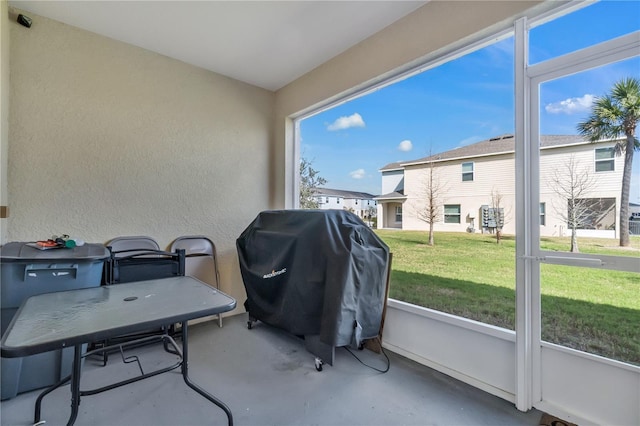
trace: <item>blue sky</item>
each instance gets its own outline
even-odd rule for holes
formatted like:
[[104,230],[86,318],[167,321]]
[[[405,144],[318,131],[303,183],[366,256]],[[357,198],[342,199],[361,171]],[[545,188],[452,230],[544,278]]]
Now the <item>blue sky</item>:
[[[381,183],[380,168],[391,162],[412,160],[514,131],[513,58],[513,39],[509,38],[473,53],[308,118],[301,122],[301,152],[327,181],[326,187],[379,194]],[[640,29],[640,1],[603,1],[533,29],[530,34],[530,63],[536,63]],[[640,79],[640,57],[635,58],[543,84],[541,88],[541,134],[576,134],[576,124],[587,117],[593,97],[605,95],[613,84],[622,77],[633,76]],[[640,202],[640,151],[634,154],[634,175],[632,181],[631,202]]]

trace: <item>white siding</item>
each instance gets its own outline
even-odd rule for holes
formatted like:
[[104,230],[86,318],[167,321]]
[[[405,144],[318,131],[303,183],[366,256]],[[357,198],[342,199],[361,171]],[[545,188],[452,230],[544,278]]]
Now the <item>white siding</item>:
[[[437,231],[466,232],[471,225],[476,232],[482,231],[480,210],[482,205],[491,205],[491,193],[496,190],[501,194],[505,217],[503,232],[507,234],[515,234],[515,171],[514,153],[439,162],[434,163],[434,182],[438,182],[441,187],[439,221],[434,225]],[[587,195],[588,198],[616,198],[616,229],[618,229],[619,204],[623,164],[623,156],[615,157],[614,171],[595,172],[595,149],[610,146],[612,143],[582,144],[541,150],[540,165],[540,202],[545,204],[545,225],[541,227],[541,236],[567,236],[567,225],[557,210],[566,209],[567,200],[562,200],[556,193],[551,179],[556,169],[560,174],[566,167],[567,161],[573,156],[575,164],[588,169],[594,183],[592,188]],[[419,218],[419,213],[426,208],[425,196],[429,173],[429,164],[405,166],[404,181],[406,200],[404,204],[402,228],[410,230],[428,230],[428,224]],[[460,205],[461,220],[459,224],[444,223],[443,205]],[[474,175],[472,181],[462,181],[462,163],[473,162]],[[581,232],[590,236],[614,237],[618,234],[604,229],[599,231]]]
[[372,215],[376,217],[377,211],[376,207],[377,203],[375,200],[367,199],[356,199],[353,208],[355,214],[362,218],[366,218],[369,213],[369,208],[372,207]]
[[382,171],[382,188],[381,195],[387,194],[401,190],[404,188],[404,181],[403,183],[404,175],[404,170],[396,170],[392,171]]
[[[458,160],[435,163],[433,172],[434,182],[438,182],[441,188],[439,221],[435,225],[435,229],[439,231],[446,231],[465,232],[471,224],[476,231],[482,230],[479,222],[481,205],[491,205],[491,191],[497,191],[503,196],[503,204],[506,217],[503,233],[515,233],[514,217],[515,211],[514,189],[515,185],[515,166],[513,153],[496,156],[479,158],[474,161],[474,181],[462,181],[462,164],[470,160]],[[429,170],[429,165],[409,166],[405,171],[405,192],[407,196],[404,213],[403,229],[428,230],[428,224],[418,218],[418,212],[426,209],[425,193],[428,182]],[[461,224],[444,223],[443,205],[460,205]]]
[[[616,208],[615,212],[616,230],[619,229],[619,221],[620,197],[624,156],[616,156],[614,160],[615,164],[614,171],[600,172],[595,172],[595,149],[613,145],[609,143],[600,143],[598,144],[588,144],[551,149],[541,150],[540,173],[540,202],[546,203],[546,225],[541,227],[541,235],[548,236],[565,236],[570,234],[566,223],[558,212],[560,210],[566,212],[567,201],[556,194],[552,180],[555,173],[561,176],[566,173],[567,163],[572,157],[578,171],[586,169],[594,181],[587,198],[615,198]],[[592,231],[588,230],[580,230],[579,234],[585,236],[598,236],[615,238],[618,233],[611,230]]]
[[332,196],[317,196],[318,204],[320,209],[342,209],[344,206],[344,200],[342,197]]
[[370,199],[361,199],[347,198],[331,195],[316,196],[319,209],[346,209],[351,211],[355,214],[364,219],[368,214],[369,207],[372,208],[373,217],[377,216],[377,201]]

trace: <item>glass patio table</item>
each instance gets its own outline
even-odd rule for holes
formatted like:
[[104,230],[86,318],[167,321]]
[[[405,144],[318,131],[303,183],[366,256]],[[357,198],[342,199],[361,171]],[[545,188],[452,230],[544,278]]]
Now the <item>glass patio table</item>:
[[[230,426],[234,423],[231,412],[224,403],[191,381],[188,374],[188,321],[194,319],[229,311],[236,307],[236,300],[192,277],[179,276],[168,278],[36,295],[25,300],[2,337],[0,349],[1,356],[8,358],[26,356],[73,346],[74,354],[72,373],[42,392],[36,402],[34,422],[39,424],[41,401],[43,396],[71,380],[71,413],[67,424],[72,425],[76,419],[81,396],[92,395],[180,367],[185,383],[204,397],[225,411]],[[127,334],[147,331],[151,328],[162,328],[177,323],[181,324],[182,348],[166,333],[140,340],[158,339],[171,346],[180,359],[176,364],[97,389],[80,391],[80,378],[83,358],[93,353],[111,349],[112,347],[102,348],[83,354],[83,346],[88,343],[103,341]]]

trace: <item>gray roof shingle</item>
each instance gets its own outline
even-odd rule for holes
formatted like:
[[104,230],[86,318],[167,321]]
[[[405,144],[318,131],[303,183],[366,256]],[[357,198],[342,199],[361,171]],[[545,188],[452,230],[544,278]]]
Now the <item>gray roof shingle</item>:
[[404,194],[404,190],[401,190],[386,194],[385,194],[375,197],[375,200],[379,200],[398,199],[406,199],[406,197]]
[[[439,161],[458,158],[469,158],[488,155],[515,152],[515,140],[514,135],[503,135],[497,137],[429,156],[407,161],[391,163],[384,166],[380,171],[386,171],[403,168],[405,166],[414,164],[427,163],[433,161]],[[575,144],[585,142],[581,136],[577,135],[542,135],[540,138],[540,146],[543,148]]]
[[386,171],[398,169],[402,169],[403,168],[402,164],[404,164],[401,162],[394,162],[386,165],[381,168],[380,171]]

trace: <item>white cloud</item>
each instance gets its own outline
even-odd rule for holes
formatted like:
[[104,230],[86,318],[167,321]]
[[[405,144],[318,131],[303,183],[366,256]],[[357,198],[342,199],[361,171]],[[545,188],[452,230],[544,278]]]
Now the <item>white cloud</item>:
[[412,142],[409,140],[404,140],[400,142],[397,148],[398,148],[398,150],[406,152],[411,151],[413,147]]
[[349,175],[354,179],[361,179],[365,177],[365,170],[361,168],[350,172]]
[[327,127],[328,130],[331,131],[341,130],[353,127],[365,127],[365,123],[360,114],[355,113],[349,116],[343,116],[339,118]]
[[565,100],[553,103],[547,104],[545,107],[545,111],[551,114],[572,114],[580,112],[584,112],[589,110],[594,100],[594,95],[588,94],[583,95],[585,96],[579,97],[569,98]]

